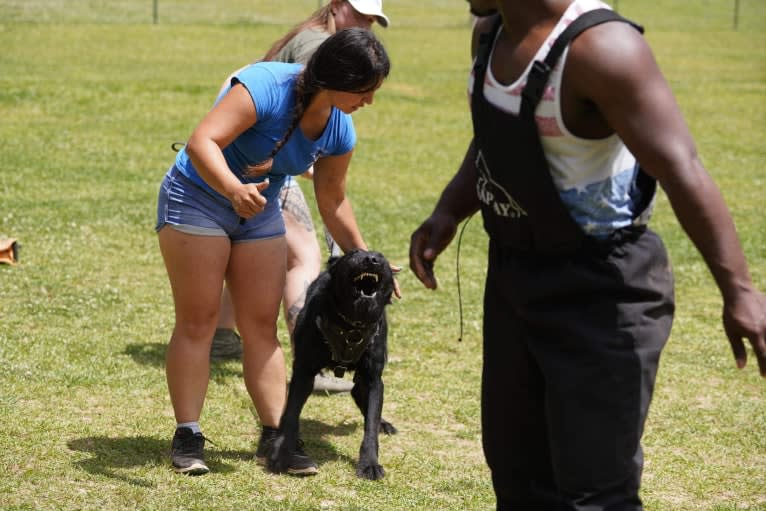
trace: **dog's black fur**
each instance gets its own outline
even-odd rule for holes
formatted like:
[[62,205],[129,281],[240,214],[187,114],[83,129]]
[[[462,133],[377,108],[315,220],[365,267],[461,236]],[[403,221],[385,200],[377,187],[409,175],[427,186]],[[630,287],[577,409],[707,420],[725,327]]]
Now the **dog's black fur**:
[[385,308],[390,302],[394,287],[393,273],[385,257],[381,253],[354,250],[331,262],[328,267],[308,288],[305,304],[298,316],[294,333],[294,360],[286,407],[280,422],[279,434],[269,455],[268,468],[274,472],[287,472],[290,452],[295,450],[298,439],[300,413],[312,390],[315,375],[323,368],[335,369],[337,375],[346,370],[354,370],[352,397],[364,416],[364,434],[356,471],[359,477],[374,480],[384,478],[385,471],[378,461],[378,433],[395,434],[397,429],[381,417],[384,389],[382,374],[387,358],[387,324]]

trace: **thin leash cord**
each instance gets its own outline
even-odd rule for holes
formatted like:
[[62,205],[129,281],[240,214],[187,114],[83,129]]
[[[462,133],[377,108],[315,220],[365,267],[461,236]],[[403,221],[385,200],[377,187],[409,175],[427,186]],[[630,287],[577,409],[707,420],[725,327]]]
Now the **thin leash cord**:
[[[289,181],[293,179],[293,176],[288,176],[287,178],[288,182],[287,182],[285,187],[284,196],[281,201],[281,206],[280,204],[281,211],[284,211],[285,209],[290,192],[290,188],[294,185]],[[296,185],[297,187],[297,182]]]
[[460,251],[464,232],[468,224],[473,217],[473,213],[463,224],[459,234],[457,247],[456,260],[456,281],[458,294],[459,316],[459,322],[460,328],[459,333],[458,342],[462,342],[464,330],[462,299],[459,265],[460,265]]

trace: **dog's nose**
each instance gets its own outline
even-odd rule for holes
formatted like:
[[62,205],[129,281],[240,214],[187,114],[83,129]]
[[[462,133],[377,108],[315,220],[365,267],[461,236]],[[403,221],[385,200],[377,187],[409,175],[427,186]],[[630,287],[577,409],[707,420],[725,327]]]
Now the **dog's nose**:
[[379,264],[379,261],[377,257],[373,255],[368,255],[367,257],[366,255],[366,260],[371,263],[375,265]]

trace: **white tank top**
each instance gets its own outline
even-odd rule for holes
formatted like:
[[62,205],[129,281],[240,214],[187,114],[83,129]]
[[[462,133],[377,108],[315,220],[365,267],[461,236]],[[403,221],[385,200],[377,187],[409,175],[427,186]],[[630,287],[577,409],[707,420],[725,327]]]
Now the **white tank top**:
[[[562,119],[560,100],[561,81],[568,53],[567,47],[552,71],[549,80],[535,114],[544,152],[555,184],[558,189],[562,200],[575,220],[587,234],[597,237],[605,237],[617,229],[631,225],[647,224],[652,208],[651,204],[644,212],[634,211],[643,203],[640,190],[635,185],[638,168],[635,158],[616,134],[602,139],[586,139],[578,137],[568,131]],[[574,0],[518,80],[508,86],[498,83],[488,66],[484,84],[484,94],[488,102],[497,108],[511,114],[518,115],[521,103],[521,94],[533,62],[544,59],[553,43],[563,30],[584,12],[609,6],[598,0]],[[468,85],[469,99],[474,85],[474,76],[471,72]]]

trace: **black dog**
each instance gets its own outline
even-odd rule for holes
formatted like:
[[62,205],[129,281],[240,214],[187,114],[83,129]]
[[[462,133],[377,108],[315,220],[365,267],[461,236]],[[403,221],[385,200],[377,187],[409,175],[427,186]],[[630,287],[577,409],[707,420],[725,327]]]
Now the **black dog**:
[[339,377],[347,370],[355,370],[352,397],[364,416],[364,434],[356,471],[359,477],[374,480],[384,478],[385,471],[378,461],[378,433],[395,434],[397,429],[381,417],[384,389],[381,376],[387,359],[387,322],[384,308],[390,302],[394,287],[393,273],[388,262],[381,253],[354,250],[335,260],[308,288],[305,304],[298,316],[294,333],[294,360],[286,407],[281,418],[279,432],[269,455],[268,468],[275,472],[287,472],[291,452],[295,452],[298,444],[299,419],[303,406],[312,392],[314,376],[323,368],[332,368]]

